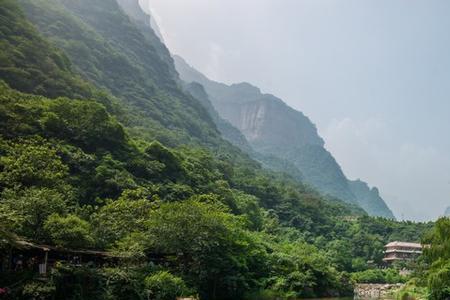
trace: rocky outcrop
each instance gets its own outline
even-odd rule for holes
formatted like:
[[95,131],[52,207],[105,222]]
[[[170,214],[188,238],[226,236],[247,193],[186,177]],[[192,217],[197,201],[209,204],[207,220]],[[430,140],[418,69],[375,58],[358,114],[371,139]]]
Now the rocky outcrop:
[[207,94],[202,85],[196,82],[188,83],[181,81],[181,84],[186,92],[187,92],[197,99],[206,109],[212,118],[221,134],[222,134],[222,137],[245,152],[268,168],[278,172],[286,172],[294,178],[300,180],[304,179],[302,174],[297,168],[287,161],[274,156],[254,151],[252,147],[240,130],[235,127],[228,121],[222,118],[215,109],[211,103]]
[[318,136],[316,127],[301,113],[294,110],[286,105],[277,98],[271,95],[262,95],[258,98],[251,101],[243,101],[231,104],[226,102],[214,103],[216,108],[224,119],[228,120],[246,136],[247,140],[258,148],[262,149],[271,148],[275,145],[280,148],[301,147],[307,145],[315,145],[324,146],[323,140]]
[[381,197],[378,188],[374,187],[370,188],[367,183],[360,180],[353,181],[349,181],[349,185],[353,193],[358,200],[358,204],[367,212],[371,215],[376,216],[382,217],[390,219],[394,219],[395,218],[392,212]]
[[263,94],[258,88],[247,83],[228,85],[212,81],[188,65],[182,58],[175,56],[174,60],[181,79],[187,82],[197,82],[204,86],[211,102],[220,116],[242,132],[253,149],[264,156],[270,156],[289,162],[303,174],[304,181],[313,186],[323,193],[350,203],[356,203],[356,199],[349,188],[347,180],[340,167],[332,156],[324,147],[324,141],[318,134],[316,126],[302,113],[291,108],[280,99],[270,94]]
[[221,133],[223,138],[230,142],[241,149],[247,153],[253,151],[250,145],[244,135],[240,131],[227,121],[221,118],[211,103],[208,96],[203,87],[203,86],[196,82],[188,83],[181,82],[184,90],[191,95],[197,99],[206,109],[212,118],[218,129]]
[[[262,93],[260,89],[248,83],[243,83],[228,85],[210,80],[202,74],[187,64],[181,57],[175,56],[174,61],[181,78],[187,82],[197,82],[203,85],[213,106],[220,116],[240,131],[254,150],[263,157],[253,157],[265,164],[268,156],[288,162],[284,164],[277,164],[278,169],[290,174],[293,169],[301,172],[303,181],[311,185],[324,194],[352,203],[357,204],[366,210],[370,215],[394,218],[393,214],[380,196],[376,188],[370,189],[366,183],[360,181],[356,182],[349,181],[330,152],[325,149],[323,139],[319,136],[315,125],[301,112],[293,109],[287,105],[280,99],[272,95]],[[291,169],[283,169],[283,166],[290,166]]]
[[404,286],[403,284],[356,284],[354,291],[354,295],[355,299],[392,299],[392,296]]

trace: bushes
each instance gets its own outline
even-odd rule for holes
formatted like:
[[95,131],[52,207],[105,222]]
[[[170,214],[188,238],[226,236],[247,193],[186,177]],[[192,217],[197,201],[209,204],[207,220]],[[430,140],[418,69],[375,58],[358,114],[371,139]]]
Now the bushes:
[[414,278],[409,281],[396,293],[395,298],[397,300],[425,300],[429,299],[428,291],[427,288],[421,286],[420,282],[421,281],[416,279],[418,278]]
[[190,292],[183,280],[179,277],[173,275],[166,271],[161,271],[145,278],[145,285],[148,290],[151,299],[158,300],[174,300],[180,296],[189,296]]
[[400,275],[398,270],[394,269],[370,269],[365,271],[353,273],[352,278],[355,282],[360,283],[381,283],[379,284],[388,283],[386,284],[402,283],[406,281],[406,278]]
[[159,209],[153,211],[150,215],[148,222],[148,232],[152,251],[172,256],[172,261],[178,274],[182,273],[185,277],[198,291],[203,298],[226,299],[238,298],[245,292],[257,287],[258,280],[266,274],[265,267],[267,260],[265,250],[258,238],[247,231],[243,225],[241,218],[231,215],[223,205],[199,202],[195,200],[187,200],[182,202],[162,204]]
[[291,243],[286,242],[281,245],[273,244],[271,249],[270,262],[271,266],[270,270],[271,276],[269,279],[267,288],[276,292],[280,295],[287,297],[297,298],[302,297],[323,297],[343,295],[348,295],[348,290],[351,286],[350,281],[346,278],[345,274],[339,272],[329,261],[324,251],[322,251],[313,246],[301,242]]
[[53,299],[53,297],[56,291],[56,287],[54,286],[52,282],[50,282],[32,281],[25,284],[23,289],[22,292],[24,299],[47,300]]
[[424,249],[424,260],[431,265],[431,267],[428,273],[428,287],[430,294],[430,300],[437,300],[446,299],[450,298],[450,218],[445,217],[438,220],[435,225],[434,228],[424,240],[424,243],[430,245]]
[[429,274],[428,283],[428,287],[430,291],[430,299],[433,300],[450,299],[450,261],[439,260],[433,265]]
[[93,242],[93,238],[91,236],[90,224],[82,219],[75,215],[69,215],[65,217],[56,214],[52,214],[47,220],[44,225],[44,228],[55,244],[60,246],[72,248],[79,248],[92,246]]

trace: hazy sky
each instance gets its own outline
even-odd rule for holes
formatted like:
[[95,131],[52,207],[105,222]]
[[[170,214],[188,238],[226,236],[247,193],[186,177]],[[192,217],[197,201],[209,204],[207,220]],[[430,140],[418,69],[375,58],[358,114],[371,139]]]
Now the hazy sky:
[[336,158],[349,178],[360,178],[380,188],[382,195],[397,217],[418,220],[431,219],[441,215],[450,202],[450,1],[446,0],[265,0],[140,0],[148,1],[166,42],[171,51],[184,57],[187,61],[212,79],[227,83],[246,81],[255,84],[265,92],[274,94],[310,117],[326,141],[326,146]]

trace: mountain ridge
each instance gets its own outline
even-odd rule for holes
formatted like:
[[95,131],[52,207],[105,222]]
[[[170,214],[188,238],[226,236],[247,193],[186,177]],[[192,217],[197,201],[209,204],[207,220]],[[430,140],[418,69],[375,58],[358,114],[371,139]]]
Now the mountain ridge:
[[[149,38],[155,39],[154,32],[144,32],[124,13],[115,0],[3,0],[0,10],[0,44],[0,57],[7,59],[0,62],[0,249],[4,259],[0,274],[2,286],[7,286],[7,299],[146,299],[184,296],[205,299],[246,299],[248,295],[271,295],[281,298],[331,297],[352,295],[354,279],[371,267],[364,262],[382,263],[383,245],[392,240],[417,240],[431,226],[370,217],[359,207],[328,198],[291,176],[265,169],[247,154],[224,139],[219,131],[232,125],[220,119],[202,85],[184,83],[173,77],[171,62]],[[36,251],[43,253],[41,245],[47,245],[49,280],[44,280],[37,270]],[[18,271],[16,258],[23,256],[24,263]],[[230,139],[245,138],[238,130]],[[287,163],[275,157],[277,163]],[[74,263],[74,254],[80,259]],[[7,82],[16,84],[14,89]]]
[[259,88],[245,82],[236,84],[228,85],[210,80],[205,76],[190,66],[179,56],[174,55],[174,59],[177,70],[183,80],[190,82],[197,82],[203,85],[213,105],[221,117],[240,130],[254,150],[265,155],[271,155],[292,163],[304,176],[303,180],[323,193],[363,207],[369,214],[389,218],[394,218],[394,216],[376,190],[370,189],[367,184],[361,186],[347,179],[339,165],[329,151],[325,149],[323,139],[319,136],[316,126],[301,112],[294,110],[280,99],[270,94],[263,94]]

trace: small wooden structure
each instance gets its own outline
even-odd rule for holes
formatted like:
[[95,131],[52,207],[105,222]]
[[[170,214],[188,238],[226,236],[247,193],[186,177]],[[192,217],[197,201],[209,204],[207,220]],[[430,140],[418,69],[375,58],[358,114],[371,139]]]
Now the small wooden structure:
[[17,240],[14,244],[9,253],[3,260],[1,270],[17,271],[28,270],[38,271],[41,276],[45,276],[52,267],[58,262],[70,263],[76,266],[88,265],[91,264],[97,266],[112,263],[114,264],[120,257],[108,252],[90,250],[70,249],[47,245],[41,245],[22,240]]

